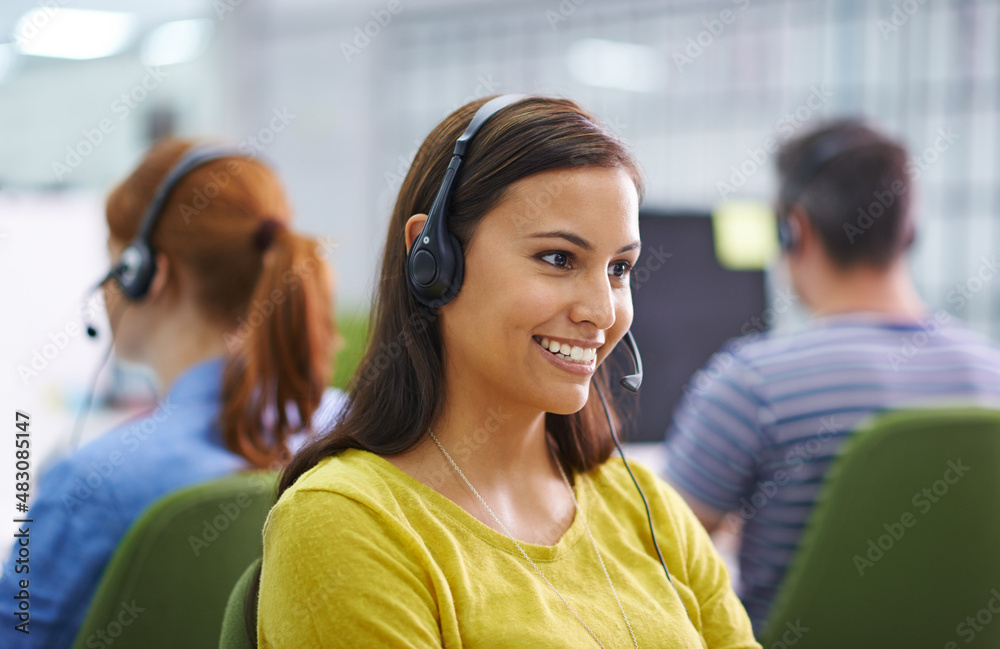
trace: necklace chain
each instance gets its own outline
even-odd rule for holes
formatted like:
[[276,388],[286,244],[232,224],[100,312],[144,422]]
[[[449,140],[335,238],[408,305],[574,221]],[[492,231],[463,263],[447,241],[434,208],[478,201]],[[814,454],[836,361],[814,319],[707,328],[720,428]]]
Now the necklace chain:
[[[604,649],[604,645],[593,631],[559,592],[537,565],[528,555],[523,548],[485,501],[458,466],[454,460],[440,442],[432,430],[429,431],[430,436],[463,480],[494,520],[515,545],[521,554],[580,623],[599,646]],[[556,464],[573,501],[576,514],[580,516],[608,583],[614,596],[629,632],[634,648],[638,649],[638,644],[634,633],[623,606],[607,570],[601,554],[585,518],[582,513],[572,488],[560,462],[556,458]]]

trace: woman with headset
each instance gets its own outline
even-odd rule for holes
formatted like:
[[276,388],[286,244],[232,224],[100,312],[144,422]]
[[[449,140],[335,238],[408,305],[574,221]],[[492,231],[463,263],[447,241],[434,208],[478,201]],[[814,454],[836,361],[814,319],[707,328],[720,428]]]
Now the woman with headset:
[[[604,363],[629,328],[633,314],[628,274],[639,256],[638,206],[642,190],[640,173],[629,151],[571,100],[506,95],[462,106],[434,129],[421,146],[401,188],[391,217],[373,314],[371,344],[355,376],[344,417],[329,434],[299,451],[282,476],[280,498],[268,518],[259,588],[258,641],[261,648],[322,647],[756,647],[746,613],[732,591],[728,573],[699,522],[677,494],[648,470],[612,459],[614,407],[602,406],[609,378],[620,378]],[[641,378],[641,364],[625,381],[633,389]]]
[[[59,462],[43,475],[27,516],[31,523],[30,575],[15,565],[16,551],[3,569],[0,647],[71,647],[104,568],[125,532],[143,510],[169,492],[246,468],[279,466],[290,457],[289,445],[301,441],[306,423],[328,416],[339,404],[338,392],[325,391],[336,335],[331,306],[331,276],[314,240],[290,230],[291,210],[277,176],[262,163],[231,150],[198,146],[172,138],[155,144],[132,174],[108,196],[106,212],[113,269],[102,282],[117,358],[149,365],[163,390],[156,409],[114,429]],[[19,580],[30,577],[30,635],[15,629]]]

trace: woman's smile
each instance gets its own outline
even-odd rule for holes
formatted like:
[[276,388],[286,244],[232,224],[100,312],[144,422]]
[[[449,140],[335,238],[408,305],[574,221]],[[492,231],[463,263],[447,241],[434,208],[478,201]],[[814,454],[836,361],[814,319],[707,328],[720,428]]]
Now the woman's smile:
[[596,368],[597,350],[603,343],[551,338],[544,336],[534,336],[533,339],[540,353],[548,361],[557,368],[576,375],[588,376],[592,375]]

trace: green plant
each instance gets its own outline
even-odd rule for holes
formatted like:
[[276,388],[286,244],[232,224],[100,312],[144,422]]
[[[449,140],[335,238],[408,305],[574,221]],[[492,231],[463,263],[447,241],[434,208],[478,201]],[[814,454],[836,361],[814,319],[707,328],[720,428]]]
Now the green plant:
[[335,356],[332,386],[345,391],[367,347],[368,329],[368,315],[365,309],[358,310],[342,312],[337,314],[337,324],[339,332],[343,340],[343,345]]

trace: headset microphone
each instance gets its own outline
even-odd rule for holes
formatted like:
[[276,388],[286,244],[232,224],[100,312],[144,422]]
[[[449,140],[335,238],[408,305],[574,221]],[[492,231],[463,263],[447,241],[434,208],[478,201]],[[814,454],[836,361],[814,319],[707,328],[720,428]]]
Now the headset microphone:
[[643,378],[643,374],[642,361],[634,338],[630,330],[626,330],[623,341],[633,360],[635,372],[620,379],[620,385],[633,394],[637,394]]
[[[484,124],[499,111],[527,97],[521,94],[507,94],[495,98],[485,103],[477,110],[469,124],[456,142],[451,160],[420,234],[412,245],[407,257],[406,272],[409,287],[416,300],[428,307],[442,306],[454,299],[461,287],[464,269],[464,258],[459,241],[447,230],[447,209],[456,178],[471,141]],[[642,362],[633,335],[627,330],[623,339],[635,365],[635,372],[620,379],[621,386],[635,395],[641,384],[643,375]]]
[[[136,236],[123,251],[117,263],[87,293],[88,298],[110,280],[114,279],[125,300],[119,305],[118,320],[130,302],[142,300],[147,294],[156,271],[155,252],[151,242],[152,234],[160,214],[178,183],[195,168],[212,161],[224,158],[235,157],[246,158],[244,154],[230,147],[195,146],[186,151],[179,160],[168,172],[157,188],[149,205],[141,218]],[[114,343],[114,331],[118,321],[112,323],[112,338],[102,361],[92,379],[88,395],[77,416],[70,442],[70,448],[75,450],[81,439],[83,424],[92,403],[99,375],[109,359]],[[97,338],[100,332],[87,313],[84,317],[85,330],[90,338]]]
[[[645,510],[652,543],[667,580],[676,591],[676,586],[674,585],[657,540],[648,501],[629,464],[617,434],[615,425],[603,390],[595,375],[591,380],[593,385],[596,390],[604,410],[613,442],[622,460],[623,464],[642,500]],[[642,361],[635,341],[631,331],[627,330],[623,338],[626,348],[632,357],[635,368],[635,372],[620,379],[620,385],[627,390],[636,394],[641,384],[643,376]]]
[[[152,199],[140,220],[136,236],[123,250],[118,261],[98,283],[88,292],[88,296],[113,278],[124,297],[131,301],[140,301],[147,295],[156,271],[155,251],[150,240],[159,217],[176,186],[193,169],[214,160],[231,157],[246,157],[243,153],[231,147],[217,146],[194,146],[184,153],[178,161],[168,172],[156,189]],[[86,321],[86,330],[89,337],[97,338],[99,331],[92,322]]]
[[[101,280],[94,284],[86,294],[88,298],[95,292],[103,287],[105,283],[122,272],[123,266],[122,262],[113,266],[109,271]],[[91,318],[89,312],[84,314],[84,321],[87,335],[92,338],[97,338],[99,334],[99,330]]]
[[[452,157],[421,232],[410,248],[406,264],[406,277],[411,293],[418,302],[432,308],[446,304],[456,297],[461,287],[464,269],[464,258],[460,243],[447,229],[447,211],[453,186],[470,142],[482,126],[500,110],[527,97],[523,95],[512,94],[499,96],[483,104],[476,112],[467,128],[457,140]],[[673,583],[656,539],[648,502],[629,465],[619,441],[609,407],[600,384],[592,376],[592,382],[596,389],[606,416],[613,441],[645,507],[653,545],[668,582]],[[636,394],[642,382],[643,372],[641,357],[631,331],[626,331],[622,338],[634,364],[634,373],[620,378],[620,385],[631,393]]]

